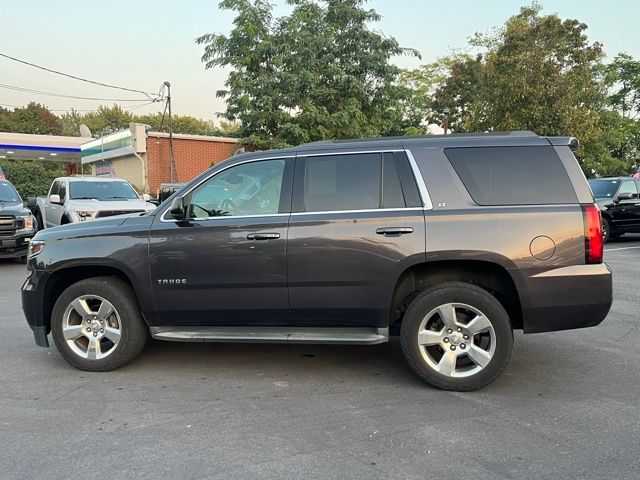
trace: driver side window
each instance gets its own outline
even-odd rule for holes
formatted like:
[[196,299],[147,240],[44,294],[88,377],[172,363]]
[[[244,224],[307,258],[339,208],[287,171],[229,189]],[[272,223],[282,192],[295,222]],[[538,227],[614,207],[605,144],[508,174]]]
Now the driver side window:
[[235,166],[215,175],[199,186],[192,192],[189,213],[190,218],[208,218],[222,216],[235,216],[275,214],[279,212],[281,192],[285,167],[285,160],[263,160]]

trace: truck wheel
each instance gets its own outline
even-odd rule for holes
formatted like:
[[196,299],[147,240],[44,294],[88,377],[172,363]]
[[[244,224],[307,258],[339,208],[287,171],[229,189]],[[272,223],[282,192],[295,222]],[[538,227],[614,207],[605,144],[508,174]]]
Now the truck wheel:
[[68,363],[80,369],[90,371],[107,371],[121,367],[137,356],[145,346],[148,336],[148,329],[143,319],[133,291],[129,285],[116,277],[96,277],[80,281],[67,288],[59,297],[52,311],[51,322],[52,336],[58,350]]
[[603,217],[602,222],[603,242],[605,243],[609,241],[611,234],[610,226],[610,222],[605,218],[604,219]]
[[513,335],[509,317],[500,302],[493,296],[482,288],[464,282],[447,282],[420,292],[412,301],[407,309],[401,327],[401,343],[404,356],[413,370],[428,384],[441,389],[459,391],[469,391],[481,388],[491,383],[504,371],[510,360],[513,346]]
[[45,228],[42,217],[41,213],[38,210],[35,215],[36,219],[36,231],[39,231]]

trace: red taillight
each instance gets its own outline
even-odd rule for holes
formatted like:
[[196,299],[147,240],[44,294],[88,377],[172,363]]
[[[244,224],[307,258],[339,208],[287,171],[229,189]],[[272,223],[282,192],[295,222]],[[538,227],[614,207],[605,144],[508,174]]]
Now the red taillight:
[[602,263],[603,259],[603,238],[601,213],[597,206],[595,204],[589,205],[583,207],[585,235],[585,259],[587,264],[593,264]]

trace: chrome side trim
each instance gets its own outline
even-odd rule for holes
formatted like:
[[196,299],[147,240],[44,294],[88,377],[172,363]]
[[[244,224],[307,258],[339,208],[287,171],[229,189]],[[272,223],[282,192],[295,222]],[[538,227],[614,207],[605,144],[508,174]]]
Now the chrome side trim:
[[382,153],[401,152],[405,150],[401,149],[394,149],[381,149],[345,151],[326,151],[318,153],[302,153],[297,156],[300,157],[304,157],[327,156],[348,155],[361,154],[367,154],[371,153],[375,154],[378,153]]
[[564,267],[556,268],[539,273],[532,276],[529,278],[539,278],[562,277],[574,277],[600,275],[610,275],[610,270],[606,264],[602,263],[603,264],[595,264],[575,265]]
[[421,172],[411,151],[407,149],[404,150],[408,158],[418,186],[419,192],[423,202],[424,210],[433,210],[433,205]]
[[421,207],[405,207],[403,208],[385,208],[371,209],[349,210],[322,211],[300,212],[295,212],[291,213],[291,216],[321,215],[326,214],[360,213],[392,212],[415,211],[421,211],[424,209]]
[[194,327],[163,326],[165,327],[150,327],[150,331],[153,338],[161,340],[188,342],[218,342],[241,343],[300,343],[323,344],[366,344],[370,345],[387,342],[389,338],[389,328],[371,328],[349,327],[340,328],[326,327],[217,327],[212,326]]

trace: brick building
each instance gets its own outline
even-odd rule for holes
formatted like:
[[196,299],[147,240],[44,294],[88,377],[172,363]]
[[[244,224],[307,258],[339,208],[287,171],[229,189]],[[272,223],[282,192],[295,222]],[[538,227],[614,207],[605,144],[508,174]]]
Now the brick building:
[[[170,173],[169,134],[162,132],[147,131],[143,124],[131,124],[129,129],[113,133],[86,143],[81,147],[83,165],[91,165],[92,175],[125,178],[141,193],[149,193],[155,197],[161,183],[167,183],[171,181]],[[211,166],[233,155],[238,147],[237,139],[233,138],[183,134],[173,134],[175,172],[173,182],[187,182]]]

